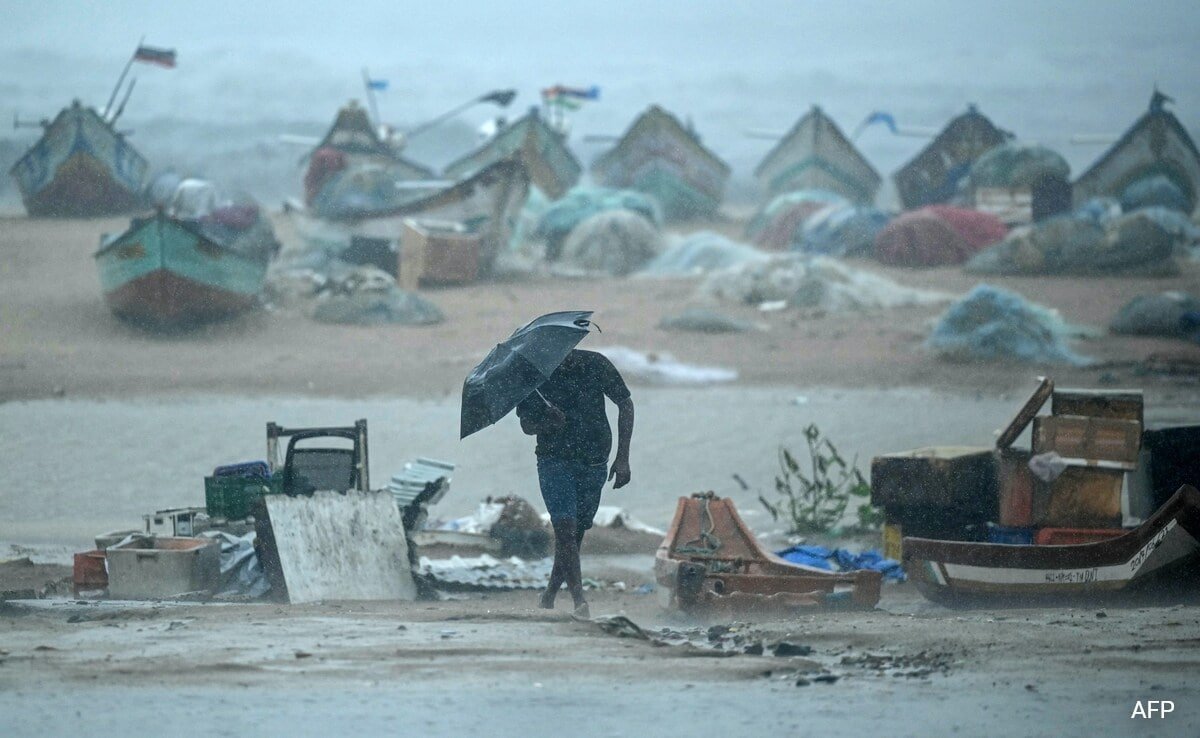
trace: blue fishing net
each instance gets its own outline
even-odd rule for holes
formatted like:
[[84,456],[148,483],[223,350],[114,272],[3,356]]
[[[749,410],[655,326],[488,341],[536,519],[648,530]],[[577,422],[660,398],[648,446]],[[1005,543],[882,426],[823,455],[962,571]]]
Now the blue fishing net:
[[1057,313],[1027,300],[1019,294],[986,284],[979,284],[963,298],[950,306],[940,318],[928,342],[929,347],[945,358],[966,361],[1009,361],[1039,364],[1061,364],[1084,366],[1093,362],[1090,358],[1075,353],[1067,344],[1068,337],[1079,334],[1080,330],[1065,323]]

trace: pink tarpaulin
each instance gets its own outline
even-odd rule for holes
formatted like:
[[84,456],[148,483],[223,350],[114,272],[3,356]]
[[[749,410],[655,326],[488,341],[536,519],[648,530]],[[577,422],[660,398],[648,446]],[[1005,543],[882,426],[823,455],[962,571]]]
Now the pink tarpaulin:
[[917,267],[961,264],[975,252],[965,238],[944,220],[930,212],[918,210],[905,213],[892,220],[878,235],[875,242],[875,255],[880,262],[891,265]]
[[994,215],[977,210],[946,205],[932,205],[920,210],[930,212],[947,223],[964,238],[973,251],[978,251],[985,247],[1003,240],[1009,230],[1002,221]]

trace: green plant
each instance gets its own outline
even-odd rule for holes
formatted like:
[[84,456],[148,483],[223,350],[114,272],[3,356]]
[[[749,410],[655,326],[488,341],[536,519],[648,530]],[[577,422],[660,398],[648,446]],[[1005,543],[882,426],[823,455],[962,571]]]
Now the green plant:
[[[829,439],[823,436],[816,424],[810,424],[804,430],[810,463],[807,474],[790,450],[783,447],[779,449],[780,472],[775,479],[775,489],[779,498],[773,503],[760,494],[758,498],[775,521],[782,519],[789,525],[789,532],[799,534],[828,533],[838,525],[852,500],[868,497],[870,492],[869,484],[857,467],[857,457],[848,463]],[[856,509],[858,529],[877,529],[882,521],[882,514],[865,501]]]

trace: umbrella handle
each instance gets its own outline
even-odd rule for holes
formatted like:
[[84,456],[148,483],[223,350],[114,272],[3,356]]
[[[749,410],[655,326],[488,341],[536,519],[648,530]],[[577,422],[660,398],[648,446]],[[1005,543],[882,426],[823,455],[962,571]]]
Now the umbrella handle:
[[549,409],[554,407],[544,396],[540,391],[540,389],[535,389],[534,392],[542,399],[544,403]]

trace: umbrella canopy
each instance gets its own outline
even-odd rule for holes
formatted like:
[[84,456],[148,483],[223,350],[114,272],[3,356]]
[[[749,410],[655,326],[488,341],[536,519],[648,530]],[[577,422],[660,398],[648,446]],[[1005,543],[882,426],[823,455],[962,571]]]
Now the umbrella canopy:
[[460,439],[496,422],[506,415],[544,383],[589,331],[591,311],[565,311],[544,315],[519,328],[505,341],[499,344],[468,374],[463,387],[460,422]]

